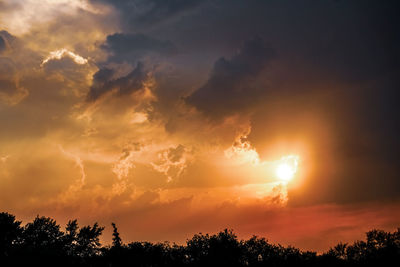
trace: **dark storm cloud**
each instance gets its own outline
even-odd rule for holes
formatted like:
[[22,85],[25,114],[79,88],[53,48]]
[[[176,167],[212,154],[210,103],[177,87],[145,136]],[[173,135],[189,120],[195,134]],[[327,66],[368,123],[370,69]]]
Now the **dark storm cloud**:
[[202,0],[171,0],[167,1],[161,0],[153,0],[151,1],[137,1],[137,5],[140,5],[140,7],[144,12],[137,17],[138,18],[133,19],[132,23],[139,22],[145,24],[150,24],[159,23],[174,16],[178,15],[183,12],[198,5]]
[[259,37],[247,42],[246,42],[239,52],[230,59],[221,58],[215,62],[209,78],[206,84],[185,99],[187,103],[194,106],[200,111],[212,118],[219,118],[223,116],[245,111],[248,107],[253,105],[261,95],[265,93],[265,89],[253,84],[254,80],[273,58],[274,52],[267,43]]
[[172,42],[159,40],[143,34],[115,33],[116,34],[108,35],[106,41],[101,46],[101,48],[109,53],[109,56],[105,64],[124,63],[128,63],[136,66],[134,70],[127,75],[122,77],[116,78],[116,70],[108,67],[101,67],[100,70],[93,75],[93,84],[87,96],[87,101],[94,101],[109,91],[116,90],[118,95],[126,95],[136,91],[142,88],[143,83],[147,77],[147,71],[145,71],[143,61],[148,56],[156,56],[161,57],[175,54],[177,50],[175,46]]
[[120,62],[127,61],[134,62],[138,59],[148,54],[167,55],[174,54],[176,50],[175,46],[169,41],[163,41],[147,36],[143,34],[129,34],[117,33],[112,35],[107,36],[107,40],[102,46],[102,48],[111,53],[109,61]]
[[127,75],[113,80],[114,70],[105,68],[100,70],[93,76],[93,84],[88,93],[87,97],[87,101],[91,102],[96,100],[108,92],[115,90],[118,96],[128,95],[134,92],[139,90],[143,87],[143,83],[147,78],[147,72],[145,71],[143,63],[139,62],[134,70],[133,70]]
[[[222,1],[203,1],[201,7],[196,9],[189,15],[182,16],[168,24],[163,23],[158,25],[150,30],[140,29],[141,32],[151,32],[152,36],[170,40],[186,51],[192,52],[197,55],[202,54],[195,60],[199,61],[203,58],[210,60],[209,54],[219,51],[219,55],[227,53],[238,47],[240,43],[256,35],[260,35],[271,43],[279,54],[296,63],[300,63],[305,67],[312,66],[332,76],[336,75],[349,80],[358,80],[367,78],[372,74],[385,72],[397,64],[400,58],[400,52],[395,44],[399,42],[400,37],[397,30],[397,26],[400,22],[397,13],[400,3],[393,1],[387,1],[383,4],[377,1],[325,1],[321,2],[309,1],[253,1],[250,5],[244,1],[232,0]],[[126,31],[137,31],[132,24]],[[124,22],[130,17],[127,12]]]
[[377,1],[342,1],[335,4],[323,6],[316,6],[311,8],[317,13],[307,18],[297,28],[299,32],[297,39],[304,37],[302,41],[298,42],[298,46],[288,46],[291,50],[301,56],[311,64],[328,72],[333,76],[349,81],[363,81],[386,73],[400,66],[400,51],[396,48],[400,41],[400,35],[397,30],[400,20],[396,14],[400,7],[399,3],[387,2],[383,4]]
[[[123,17],[123,24],[128,28],[133,29],[136,31],[154,25],[159,24],[177,16],[188,10],[192,9],[201,3],[201,0],[133,0],[129,1],[121,0],[101,0],[101,2],[108,3],[117,8]],[[97,1],[92,0],[93,3]]]

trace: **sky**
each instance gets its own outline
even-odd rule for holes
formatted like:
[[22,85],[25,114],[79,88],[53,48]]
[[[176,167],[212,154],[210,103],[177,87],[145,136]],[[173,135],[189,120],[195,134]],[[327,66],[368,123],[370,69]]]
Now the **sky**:
[[392,231],[400,226],[399,98],[400,72],[399,1],[212,0],[0,0],[0,210],[10,212],[26,223],[38,214],[53,217],[62,224],[75,217],[83,224],[98,222],[106,227],[104,242],[111,240],[110,222],[116,222],[125,243],[137,240],[183,242],[197,232],[212,233],[231,227],[241,239],[256,235],[265,237],[272,242],[318,251],[326,250],[340,241],[349,242],[363,238],[366,231],[376,228]]

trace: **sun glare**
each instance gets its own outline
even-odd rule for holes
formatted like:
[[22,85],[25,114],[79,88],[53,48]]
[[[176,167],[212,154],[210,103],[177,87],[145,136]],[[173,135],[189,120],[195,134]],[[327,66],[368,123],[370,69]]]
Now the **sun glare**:
[[282,157],[276,168],[276,177],[283,181],[288,182],[293,179],[294,176],[297,171],[298,161],[298,156],[285,156],[287,157]]

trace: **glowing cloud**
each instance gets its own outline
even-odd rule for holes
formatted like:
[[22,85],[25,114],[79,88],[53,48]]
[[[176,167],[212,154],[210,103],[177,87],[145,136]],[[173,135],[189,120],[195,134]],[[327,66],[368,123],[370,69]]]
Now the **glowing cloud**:
[[254,165],[258,165],[260,162],[259,154],[257,152],[252,146],[250,142],[247,140],[248,134],[250,134],[251,129],[249,128],[247,131],[239,135],[235,140],[235,141],[232,146],[225,150],[224,152],[226,157],[230,159],[235,159],[239,161],[239,163],[247,163],[249,162]]
[[151,164],[155,170],[167,176],[167,182],[171,182],[174,177],[179,177],[183,173],[187,166],[188,158],[187,152],[185,147],[181,145],[176,146],[178,147],[172,147],[158,153],[158,160],[156,163],[152,162]]
[[80,65],[87,64],[88,62],[88,60],[79,55],[76,54],[64,48],[62,49],[50,52],[49,56],[42,61],[41,66],[42,67],[51,60],[59,60],[63,58],[64,57],[70,57],[75,63]]
[[60,14],[76,15],[81,11],[94,14],[104,14],[109,10],[106,6],[97,4],[93,6],[88,0],[44,0],[40,1],[32,0],[14,0],[12,1],[2,3],[5,7],[6,12],[1,15],[0,24],[0,28],[4,28],[19,35],[28,32],[32,27],[51,21]]
[[71,187],[75,189],[80,189],[81,187],[85,185],[86,179],[86,175],[82,159],[78,156],[71,153],[65,150],[64,149],[61,145],[59,145],[59,149],[62,153],[65,156],[74,160],[76,165],[80,170],[81,178]]
[[142,123],[148,120],[147,115],[146,113],[140,112],[133,112],[129,115],[131,115],[130,123],[134,124],[137,123]]
[[126,151],[120,158],[113,166],[112,170],[117,176],[119,180],[120,180],[127,177],[129,173],[130,169],[134,168],[135,166],[133,163],[135,154],[134,151]]

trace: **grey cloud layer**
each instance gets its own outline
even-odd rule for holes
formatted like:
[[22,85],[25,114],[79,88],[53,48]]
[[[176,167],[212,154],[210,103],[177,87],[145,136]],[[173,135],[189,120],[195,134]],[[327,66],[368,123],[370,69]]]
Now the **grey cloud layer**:
[[120,96],[128,95],[142,88],[143,84],[147,77],[147,73],[144,69],[143,63],[139,62],[134,70],[133,70],[126,76],[115,79],[113,79],[114,71],[110,69],[105,68],[98,71],[93,77],[93,84],[89,91],[86,99],[90,102],[94,101],[103,95],[114,90],[116,90],[117,95]]
[[[132,28],[136,31],[156,25],[161,23],[165,23],[167,20],[172,19],[195,7],[201,3],[201,0],[171,0],[167,1],[161,0],[134,0],[130,1],[118,0],[100,0],[100,2],[108,3],[117,8],[123,17],[122,23],[127,29]],[[99,1],[92,0],[92,2],[97,2]]]
[[259,37],[245,43],[238,53],[229,60],[221,57],[214,65],[209,80],[200,88],[185,99],[187,103],[194,106],[209,117],[219,118],[225,115],[232,115],[232,113],[240,113],[244,111],[249,107],[254,105],[257,101],[265,92],[265,88],[260,87],[252,83],[271,60],[274,54],[273,50]]
[[173,54],[177,51],[175,47],[170,41],[163,41],[152,38],[143,34],[128,34],[116,33],[108,36],[106,42],[102,46],[102,48],[111,53],[111,58],[110,56],[109,61],[118,62],[134,62],[138,59],[148,54],[168,55]]

